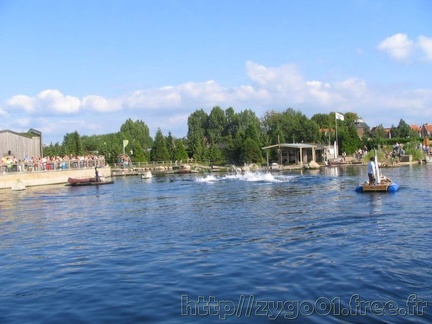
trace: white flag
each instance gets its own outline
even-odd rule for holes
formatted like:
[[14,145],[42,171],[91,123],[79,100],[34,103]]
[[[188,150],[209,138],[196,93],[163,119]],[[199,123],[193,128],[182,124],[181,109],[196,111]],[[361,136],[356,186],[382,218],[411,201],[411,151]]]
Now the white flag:
[[344,121],[344,115],[336,112],[335,115],[337,120],[338,119]]
[[125,148],[129,142],[128,140],[123,140],[123,148]]

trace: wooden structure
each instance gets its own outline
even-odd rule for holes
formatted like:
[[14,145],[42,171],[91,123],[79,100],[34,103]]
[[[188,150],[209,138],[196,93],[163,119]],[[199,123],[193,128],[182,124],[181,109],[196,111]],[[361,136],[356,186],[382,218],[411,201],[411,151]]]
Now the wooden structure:
[[41,132],[34,129],[30,129],[27,133],[19,133],[8,130],[4,130],[0,131],[0,158],[4,156],[13,156],[20,159],[35,157],[37,158],[42,157],[43,152],[42,145],[42,136]]
[[356,192],[396,192],[399,188],[399,184],[395,183],[388,179],[388,181],[384,181],[374,185],[370,185],[367,183],[362,184],[356,187]]
[[316,153],[317,145],[312,144],[298,143],[282,143],[261,148],[266,151],[267,157],[267,166],[269,166],[269,150],[274,149],[278,149],[278,162],[280,165],[289,164],[299,164],[301,165],[306,164],[311,161],[316,161]]

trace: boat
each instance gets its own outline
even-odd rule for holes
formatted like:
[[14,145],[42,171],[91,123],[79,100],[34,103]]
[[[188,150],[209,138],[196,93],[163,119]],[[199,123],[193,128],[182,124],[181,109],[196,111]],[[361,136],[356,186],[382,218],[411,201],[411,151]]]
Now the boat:
[[365,181],[363,184],[356,186],[355,191],[359,193],[368,192],[388,192],[392,193],[398,191],[399,185],[380,173],[377,157],[375,155],[374,171],[374,175],[377,182],[373,184],[369,184],[369,181]]
[[96,181],[95,177],[79,178],[73,178],[69,177],[68,179],[68,183],[71,185],[78,184],[78,183],[82,183],[95,182]]
[[149,171],[145,171],[141,174],[141,178],[144,179],[148,179],[152,178],[152,174],[151,171],[147,170]]
[[370,185],[368,181],[365,181],[365,183],[358,185],[355,189],[355,191],[360,193],[367,192],[394,192],[398,191],[399,187],[399,185],[388,178],[384,176],[383,176],[377,184],[371,185]]
[[336,158],[334,159],[329,159],[326,163],[326,165],[331,167],[336,166],[346,165],[350,164],[350,163],[346,161],[342,158]]
[[22,181],[18,179],[12,186],[11,189],[14,191],[21,191],[26,189],[25,185]]
[[112,184],[115,182],[113,181],[108,181],[104,179],[106,178],[102,176],[100,176],[97,182],[95,177],[85,178],[73,178],[69,177],[68,180],[68,184],[66,185],[73,186],[96,186],[108,184]]

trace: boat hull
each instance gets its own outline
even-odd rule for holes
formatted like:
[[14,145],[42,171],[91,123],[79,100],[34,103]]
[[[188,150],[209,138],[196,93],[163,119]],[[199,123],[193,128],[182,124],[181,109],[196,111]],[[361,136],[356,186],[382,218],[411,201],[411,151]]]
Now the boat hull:
[[109,184],[113,184],[115,182],[113,181],[103,181],[95,182],[97,181],[92,181],[90,182],[83,182],[73,183],[69,183],[69,185],[74,187],[79,186],[97,186]]

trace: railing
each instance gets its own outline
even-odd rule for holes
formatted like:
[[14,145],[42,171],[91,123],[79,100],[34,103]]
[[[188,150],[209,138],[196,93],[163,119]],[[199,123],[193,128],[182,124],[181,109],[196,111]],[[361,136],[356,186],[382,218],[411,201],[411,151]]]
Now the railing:
[[153,161],[149,162],[128,162],[116,163],[112,164],[112,168],[117,169],[121,169],[142,168],[146,168],[167,167],[180,167],[181,165],[188,164],[193,164],[198,163],[201,165],[208,165],[212,164],[208,161],[199,162],[191,161],[187,161],[186,163],[181,161]]
[[47,171],[55,171],[62,170],[81,169],[99,167],[105,167],[105,158],[99,158],[97,159],[86,159],[82,160],[78,159],[74,159],[61,161],[38,161],[34,162],[30,161],[25,161],[14,163],[2,163],[0,166],[0,170],[2,173],[15,172],[24,172]]

